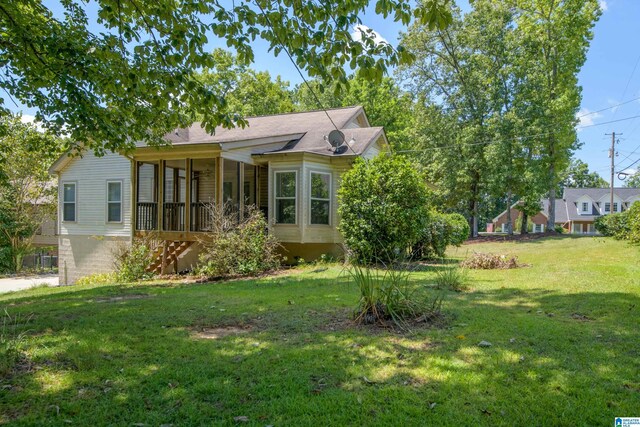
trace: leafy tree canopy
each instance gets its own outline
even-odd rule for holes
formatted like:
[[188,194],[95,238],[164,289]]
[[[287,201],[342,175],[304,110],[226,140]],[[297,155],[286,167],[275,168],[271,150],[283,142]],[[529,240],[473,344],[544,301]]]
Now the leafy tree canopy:
[[356,75],[352,75],[348,78],[345,90],[335,95],[336,82],[327,88],[323,87],[322,83],[316,80],[296,86],[293,96],[297,111],[305,111],[322,108],[333,108],[357,105],[363,105],[371,126],[382,126],[391,144],[398,148],[404,146],[409,129],[413,124],[414,118],[412,113],[413,107],[413,100],[410,94],[402,90],[392,78],[385,77],[379,82],[371,81]]
[[[307,2],[280,0],[237,1],[230,4],[213,0],[176,2],[171,0],[95,0],[96,15],[90,17],[82,0],[62,0],[59,4],[62,11],[55,11],[41,0],[7,0],[0,3],[0,73],[0,86],[10,97],[38,110],[37,118],[56,134],[64,133],[100,154],[106,149],[114,150],[132,148],[135,140],[162,145],[164,133],[202,118],[207,132],[219,125],[233,127],[235,117],[229,113],[224,94],[201,84],[196,77],[198,70],[216,67],[215,60],[206,47],[211,38],[220,38],[236,52],[241,63],[248,64],[254,60],[252,42],[258,38],[266,41],[275,54],[289,53],[300,68],[313,78],[346,83],[346,65],[368,79],[380,81],[387,67],[410,61],[412,56],[402,48],[376,42],[372,31],[363,31],[361,42],[353,40],[350,34],[370,1],[366,0]],[[376,0],[375,13],[408,24],[415,20],[437,27],[445,27],[451,19],[446,3],[450,0],[423,0],[415,10],[410,0]],[[0,104],[6,113],[5,99]]]
[[20,116],[8,116],[0,118],[0,125],[4,132],[0,136],[0,246],[5,257],[5,267],[12,271],[20,270],[22,257],[31,251],[31,242],[36,230],[48,218],[55,218],[56,202],[56,187],[51,181],[48,168],[61,152],[62,142],[57,138],[37,130],[33,124],[22,123]]
[[630,188],[640,188],[640,172],[636,172],[634,175],[628,176],[626,180],[625,181],[624,186]]
[[570,188],[604,188],[609,187],[610,184],[605,180],[596,172],[590,172],[588,164],[578,159],[572,159],[569,167],[566,171],[564,177],[560,183],[558,194],[562,194],[562,189],[569,187]]
[[215,66],[211,69],[207,68],[198,76],[198,80],[206,87],[213,92],[221,93],[225,95],[228,110],[230,114],[236,114],[242,117],[274,114],[290,112],[294,111],[292,96],[288,82],[284,81],[278,76],[273,80],[269,72],[254,70],[241,62],[238,57],[222,49],[215,49],[213,55]]

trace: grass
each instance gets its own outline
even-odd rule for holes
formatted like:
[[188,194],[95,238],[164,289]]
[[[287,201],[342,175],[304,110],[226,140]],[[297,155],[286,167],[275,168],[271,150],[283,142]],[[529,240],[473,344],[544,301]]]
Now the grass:
[[[21,319],[31,318],[21,348],[28,362],[0,380],[0,421],[20,425],[243,425],[611,425],[615,416],[638,416],[640,397],[640,248],[608,239],[559,237],[520,243],[473,244],[450,253],[458,258],[475,251],[512,254],[531,267],[510,270],[470,271],[468,292],[445,291],[444,309],[453,317],[446,328],[416,329],[405,335],[353,326],[344,320],[354,311],[360,296],[340,267],[308,267],[292,274],[263,279],[207,284],[94,285],[70,288],[43,288],[0,296],[0,308]],[[434,287],[438,266],[410,275],[416,286]],[[493,345],[483,349],[476,344],[484,339]],[[199,338],[201,331],[211,339]]]

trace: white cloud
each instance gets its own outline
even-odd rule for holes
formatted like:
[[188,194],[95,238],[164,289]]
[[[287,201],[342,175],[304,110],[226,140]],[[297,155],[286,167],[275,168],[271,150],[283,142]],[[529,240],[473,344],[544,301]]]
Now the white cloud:
[[599,5],[600,3],[600,7],[602,11],[602,12],[606,12],[608,9],[608,5],[606,0],[600,0]]
[[579,121],[578,126],[578,131],[580,127],[589,126],[595,124],[595,120],[603,116],[599,113],[593,112],[586,108],[582,108],[576,115],[576,117]]
[[607,101],[608,105],[611,106],[611,112],[614,113],[618,110],[620,106],[620,102],[610,98]]
[[34,123],[35,121],[35,116],[27,114],[22,114],[21,119],[22,123]]
[[26,114],[22,113],[21,116],[21,122],[24,123],[29,123],[33,124],[38,131],[42,132],[46,131],[45,130],[41,123],[37,122],[36,122],[35,118],[36,119],[34,115]]
[[351,34],[353,40],[358,42],[362,40],[362,33],[368,33],[372,36],[374,41],[378,44],[388,44],[388,41],[383,37],[376,31],[370,28],[365,25],[360,24],[355,26],[353,31]]

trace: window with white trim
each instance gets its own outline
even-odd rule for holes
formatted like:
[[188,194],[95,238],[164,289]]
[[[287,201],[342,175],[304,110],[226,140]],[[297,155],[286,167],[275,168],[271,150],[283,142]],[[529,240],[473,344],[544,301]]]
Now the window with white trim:
[[111,222],[118,223],[122,221],[122,181],[107,181],[107,222]]
[[613,204],[613,210],[614,212],[618,212],[618,204],[619,203],[615,202]]
[[330,225],[330,208],[331,186],[331,173],[311,172],[310,187],[310,223],[316,225]]
[[611,210],[611,206],[610,202],[605,202],[604,207],[604,211],[605,213],[609,213]]
[[587,202],[582,202],[582,211],[583,213],[587,213],[589,210],[589,203]]
[[583,225],[581,223],[579,224],[574,223],[573,226],[573,233],[582,233],[583,231]]
[[281,172],[275,172],[274,176],[275,184],[275,221],[279,224],[296,224],[296,191],[297,171],[283,171]]
[[63,195],[62,220],[65,222],[76,222],[76,183],[63,183]]
[[537,233],[542,233],[544,230],[544,224],[534,224],[534,232]]

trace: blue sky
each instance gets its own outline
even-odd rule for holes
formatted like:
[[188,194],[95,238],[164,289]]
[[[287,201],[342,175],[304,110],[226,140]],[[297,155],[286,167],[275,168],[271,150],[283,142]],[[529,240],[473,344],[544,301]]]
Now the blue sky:
[[[601,110],[631,99],[640,97],[640,43],[635,42],[638,38],[638,24],[640,16],[640,0],[600,0],[604,11],[594,30],[594,36],[587,56],[587,60],[579,76],[579,82],[583,89],[583,97],[580,114],[586,114]],[[640,159],[640,118],[602,125],[598,124],[614,120],[623,119],[640,114],[640,99],[615,108],[588,115],[581,118],[581,125],[589,126],[578,130],[578,136],[583,145],[576,156],[589,164],[590,168],[609,180],[610,161],[607,151],[612,137],[604,135],[613,131],[621,135],[617,144],[616,171]],[[253,67],[260,70],[267,70],[274,76],[279,74],[293,85],[303,82],[295,68],[283,54],[278,59],[268,52],[264,43],[255,43],[256,62]],[[399,34],[404,28],[399,24],[375,15],[371,9],[363,17],[363,24],[377,31],[388,41],[395,45]],[[465,10],[468,6],[466,0],[458,0],[458,4]],[[33,110],[23,109],[25,115],[34,114]],[[640,161],[633,168],[640,168]],[[616,186],[621,183],[616,178]],[[218,44],[212,42],[212,47]]]

